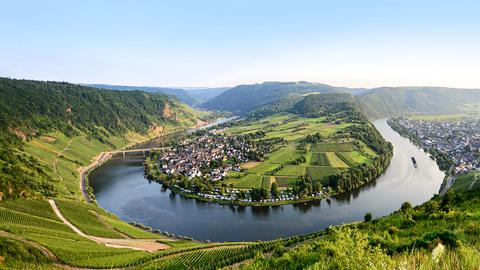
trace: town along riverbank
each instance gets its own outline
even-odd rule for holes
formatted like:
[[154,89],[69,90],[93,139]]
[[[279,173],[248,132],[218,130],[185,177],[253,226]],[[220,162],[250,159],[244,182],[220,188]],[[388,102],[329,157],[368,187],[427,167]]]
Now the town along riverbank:
[[346,119],[333,122],[323,117],[308,118],[286,113],[253,120],[231,123],[227,126],[214,127],[209,130],[197,132],[187,139],[174,143],[171,148],[153,154],[145,161],[145,171],[150,180],[162,183],[163,187],[172,189],[177,194],[206,201],[239,205],[283,205],[327,198],[333,194],[338,194],[352,190],[372,181],[382,174],[388,166],[393,151],[391,145],[382,138],[380,133],[366,121]]
[[[331,198],[330,202],[324,200],[280,206],[249,207],[225,205],[189,199],[162,188],[161,184],[145,179],[142,157],[114,158],[90,174],[90,184],[94,191],[97,202],[101,207],[115,214],[125,221],[142,223],[153,228],[179,235],[187,235],[197,239],[216,241],[244,241],[267,240],[319,231],[330,226],[362,220],[366,212],[370,212],[376,217],[386,215],[398,209],[404,201],[408,201],[414,206],[429,200],[438,190],[444,175],[428,154],[414,145],[407,139],[402,137],[388,126],[385,119],[373,122],[385,139],[393,144],[394,153],[389,166],[382,176],[358,189]],[[415,156],[420,166],[416,169],[412,166],[411,156]]]

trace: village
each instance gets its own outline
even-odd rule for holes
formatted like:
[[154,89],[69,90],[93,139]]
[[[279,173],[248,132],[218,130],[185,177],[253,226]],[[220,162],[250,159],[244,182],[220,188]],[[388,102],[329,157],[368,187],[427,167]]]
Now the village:
[[229,171],[240,171],[240,163],[247,162],[249,153],[256,150],[251,147],[248,141],[236,136],[226,136],[218,135],[218,130],[212,130],[203,135],[179,142],[176,146],[169,150],[163,152],[158,161],[161,172],[167,175],[182,175],[190,179],[197,177],[213,181],[217,181],[227,176]]
[[[266,156],[275,145],[283,140],[273,139],[255,140],[264,135],[255,133],[248,136],[224,135],[222,128],[213,128],[199,134],[194,134],[189,138],[178,142],[172,147],[161,152],[157,157],[155,163],[160,173],[165,176],[163,182],[170,180],[172,190],[185,196],[209,201],[224,202],[232,202],[246,204],[254,203],[271,204],[299,200],[303,197],[289,189],[284,190],[240,189],[227,185],[221,180],[228,178],[229,174],[234,174],[242,171],[241,164],[254,160],[258,161]],[[321,198],[326,195],[321,191],[314,191],[306,196],[313,198]]]
[[397,119],[398,123],[402,126],[404,130],[418,140],[419,146],[424,149],[435,149],[451,158],[453,162],[454,170],[454,174],[461,174],[476,170],[480,170],[480,118],[476,117],[469,117],[456,120],[440,121],[436,121],[418,120],[406,118],[401,118]]

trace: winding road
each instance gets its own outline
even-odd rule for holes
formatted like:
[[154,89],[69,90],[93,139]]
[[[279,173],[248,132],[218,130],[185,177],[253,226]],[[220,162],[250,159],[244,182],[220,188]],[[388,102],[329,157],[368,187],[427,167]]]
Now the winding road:
[[124,248],[129,249],[149,252],[153,252],[170,248],[172,246],[158,242],[154,239],[118,239],[98,237],[88,235],[83,232],[77,227],[65,218],[65,216],[63,215],[53,199],[49,199],[48,201],[54,212],[62,222],[71,228],[74,232],[83,237],[90,240],[103,245],[114,248]]

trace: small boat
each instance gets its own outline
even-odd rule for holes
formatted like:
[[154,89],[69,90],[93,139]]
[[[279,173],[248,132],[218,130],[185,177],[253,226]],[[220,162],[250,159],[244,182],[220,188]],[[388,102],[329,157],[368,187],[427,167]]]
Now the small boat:
[[418,166],[415,158],[413,157],[411,157],[411,159],[415,168],[419,167]]

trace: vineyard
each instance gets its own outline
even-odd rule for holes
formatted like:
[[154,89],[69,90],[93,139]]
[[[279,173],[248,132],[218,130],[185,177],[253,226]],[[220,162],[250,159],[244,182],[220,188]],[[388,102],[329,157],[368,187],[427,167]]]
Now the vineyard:
[[[136,269],[215,269],[233,264],[253,257],[257,254],[271,251],[277,246],[287,246],[320,236],[320,233],[262,242],[201,243],[194,241],[172,239],[165,236],[157,235],[139,229],[122,222],[109,214],[91,206],[70,201],[58,201],[62,212],[68,220],[84,230],[90,221],[91,227],[84,232],[102,233],[104,235],[120,235],[115,228],[131,236],[137,236],[147,238],[159,238],[158,241],[170,244],[171,248],[155,252],[147,252],[128,249],[108,247],[80,236],[59,220],[47,202],[42,200],[13,200],[15,201],[0,202],[0,230],[17,235],[21,235],[23,239],[35,242],[52,252],[60,263],[71,266],[90,268],[119,268],[132,267]],[[95,211],[99,211],[101,220],[95,215]],[[113,226],[106,226],[103,221]]]

